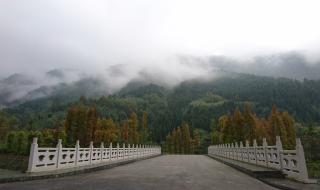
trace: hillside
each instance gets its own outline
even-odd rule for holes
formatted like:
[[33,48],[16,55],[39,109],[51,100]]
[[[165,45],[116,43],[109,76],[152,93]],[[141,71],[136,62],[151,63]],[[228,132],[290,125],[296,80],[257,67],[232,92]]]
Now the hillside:
[[[86,99],[85,104],[89,106],[94,104],[102,117],[112,117],[115,121],[120,122],[123,118],[127,118],[131,112],[135,112],[140,116],[144,110],[148,113],[148,118],[150,128],[154,139],[158,142],[162,141],[166,134],[173,128],[179,125],[182,121],[186,121],[190,124],[191,128],[199,128],[209,132],[210,126],[210,121],[233,109],[246,103],[252,104],[254,110],[258,115],[265,116],[269,113],[273,104],[277,105],[281,110],[288,110],[298,122],[304,123],[308,123],[312,122],[319,123],[320,119],[320,81],[310,80],[300,81],[282,78],[263,77],[244,74],[232,74],[211,80],[197,79],[186,81],[173,88],[166,88],[153,84],[134,82],[130,83],[116,94],[99,98],[90,98]],[[70,98],[67,94],[76,94],[69,88],[66,92],[43,98],[32,100],[11,108],[3,109],[9,114],[16,117],[18,122],[17,127],[31,129],[54,128],[56,123],[63,120],[69,107],[80,103],[75,100],[76,96]],[[88,88],[85,95],[90,94],[92,88]],[[80,88],[73,88],[76,90]]]

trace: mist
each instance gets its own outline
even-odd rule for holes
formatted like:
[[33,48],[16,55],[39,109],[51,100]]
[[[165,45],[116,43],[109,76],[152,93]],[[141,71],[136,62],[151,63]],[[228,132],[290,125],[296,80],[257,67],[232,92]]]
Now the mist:
[[182,1],[178,0],[153,2],[145,0],[132,1],[126,0],[91,1],[87,0],[53,1],[29,0],[31,1],[12,0],[0,2],[0,95],[1,103],[6,103],[25,98],[30,99],[47,96],[55,92],[52,88],[90,79],[96,82],[97,95],[106,95],[114,93],[133,80],[159,84],[163,86],[172,87],[183,81],[201,77],[214,78],[221,72],[234,72],[247,73],[265,76],[284,77],[301,80],[305,78],[318,79],[320,54],[320,27],[317,23],[320,16],[318,2],[310,0],[290,1],[263,1],[245,0],[240,2],[230,1]]

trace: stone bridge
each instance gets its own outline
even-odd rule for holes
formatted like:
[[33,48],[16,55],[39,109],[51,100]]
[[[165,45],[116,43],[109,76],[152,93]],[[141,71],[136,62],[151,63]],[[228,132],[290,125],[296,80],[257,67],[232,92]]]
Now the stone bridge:
[[60,190],[89,190],[93,189],[102,190],[122,190],[126,189],[131,190],[164,190],[168,189],[177,190],[195,190],[200,189],[207,190],[212,189],[237,190],[260,189],[258,190],[274,189],[274,188],[260,181],[230,167],[219,162],[204,155],[165,155],[105,170],[73,176],[61,178],[39,180],[31,181],[0,184],[0,190],[14,190],[18,189],[29,190],[45,189]]
[[[264,138],[262,146],[258,146],[255,140],[253,146],[249,146],[249,141],[244,144],[233,143],[208,147],[208,155],[161,155],[161,148],[156,146],[136,145],[118,145],[114,146],[111,144],[105,148],[103,142],[100,147],[94,147],[92,142],[88,148],[81,148],[78,140],[74,148],[64,148],[60,139],[55,148],[38,147],[36,137],[31,146],[28,169],[26,174],[15,181],[23,180],[25,182],[13,182],[0,184],[0,190],[21,189],[27,190],[42,189],[65,189],[72,190],[109,189],[116,190],[120,189],[141,190],[147,189],[158,190],[171,189],[175,190],[212,189],[235,189],[239,190],[258,189],[275,189],[275,187],[286,189],[320,189],[319,185],[312,184],[308,185],[285,179],[284,175],[307,183],[311,182],[308,178],[302,144],[297,138],[295,150],[283,150],[280,137],[277,137],[276,145],[269,146]],[[68,173],[77,175],[63,175]],[[91,171],[87,173],[81,171]]]

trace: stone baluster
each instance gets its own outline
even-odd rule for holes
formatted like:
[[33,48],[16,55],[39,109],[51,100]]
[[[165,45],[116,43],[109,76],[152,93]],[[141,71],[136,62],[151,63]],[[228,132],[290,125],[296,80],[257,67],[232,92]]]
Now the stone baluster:
[[123,143],[123,158],[125,159],[127,157],[127,153],[125,143]]
[[245,146],[246,150],[245,153],[246,151],[246,156],[247,160],[244,161],[249,162],[250,162],[249,149],[249,142],[250,141],[246,140],[246,148]]
[[240,160],[244,161],[243,160],[244,156],[244,151],[243,153],[244,149],[243,147],[243,143],[244,142],[240,141]]
[[266,139],[267,138],[263,138],[263,148],[264,152],[265,166],[268,167],[268,161],[269,163],[268,159],[267,152],[268,145]]
[[101,142],[100,149],[100,162],[103,162],[103,158],[104,148],[104,144],[105,143]]
[[129,143],[128,146],[128,158],[131,158],[131,147]]
[[306,164],[304,153],[304,151],[303,147],[299,138],[296,138],[296,148],[297,160],[297,164],[296,162],[299,172],[298,180],[305,182],[308,182],[308,174]]
[[90,154],[90,164],[92,164],[92,163],[93,159],[92,161],[93,157],[93,150],[94,146],[93,145],[93,141],[91,141],[89,147],[90,151],[89,156]]
[[80,148],[80,144],[79,140],[76,141],[75,150],[75,165],[79,165],[78,164],[80,157],[80,153],[79,152]]
[[113,155],[113,150],[112,141],[109,146],[109,160],[112,160],[112,155],[113,157],[112,153]]
[[238,144],[239,143],[235,142],[235,159],[238,160],[239,160],[239,149]]
[[32,145],[31,143],[30,154],[29,159],[27,172],[33,172],[35,169],[36,161],[38,158],[38,145],[37,141],[38,139],[39,138],[35,137],[33,139]]
[[282,156],[283,150],[282,143],[280,137],[281,136],[276,136],[276,144],[277,154],[277,158],[279,162],[279,169],[282,170],[283,170]]
[[254,139],[253,142],[254,154],[255,162],[256,166],[258,163],[257,150],[257,145],[258,147],[256,139]]
[[57,161],[56,168],[60,168],[60,164],[62,156],[62,139],[58,139],[58,142],[56,147],[57,149]]
[[118,160],[120,155],[118,154],[120,154],[119,149],[119,143],[117,143],[116,152],[116,160]]

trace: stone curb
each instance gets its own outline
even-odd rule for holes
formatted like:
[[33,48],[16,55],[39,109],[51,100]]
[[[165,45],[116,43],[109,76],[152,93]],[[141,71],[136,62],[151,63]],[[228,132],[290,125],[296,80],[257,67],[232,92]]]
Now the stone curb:
[[208,157],[216,160],[231,167],[240,171],[244,173],[261,181],[273,187],[284,190],[298,190],[300,189],[296,189],[289,187],[285,186],[276,184],[264,179],[265,178],[259,177],[253,172],[248,169],[244,168],[234,164],[224,161],[221,159],[208,155],[207,155]]
[[41,175],[30,175],[26,174],[25,176],[13,177],[4,178],[0,178],[0,183],[20,182],[26,181],[37,180],[45,179],[56,178],[62,177],[75,175],[93,172],[101,170],[108,169],[127,164],[132,163],[139,161],[157,157],[162,155],[160,153],[159,155],[149,156],[150,157],[141,158],[130,160],[125,160],[120,162],[110,163],[109,164],[107,163],[104,165],[98,165],[97,167],[83,168],[75,169],[75,170],[58,173],[45,174]]

